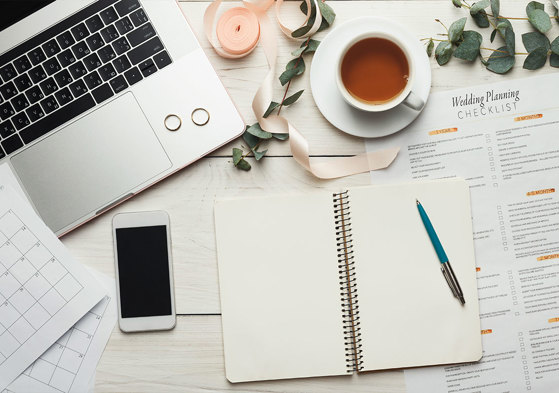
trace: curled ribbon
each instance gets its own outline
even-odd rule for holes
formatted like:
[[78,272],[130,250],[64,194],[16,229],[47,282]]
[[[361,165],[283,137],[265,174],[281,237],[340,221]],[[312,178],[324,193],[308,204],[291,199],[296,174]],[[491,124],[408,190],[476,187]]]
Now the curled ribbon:
[[[213,39],[214,23],[218,9],[221,4],[222,0],[216,0],[208,6],[204,15],[204,26],[206,37],[216,52],[222,57],[232,59],[246,56],[261,42],[268,62],[269,70],[253,99],[252,106],[253,111],[262,129],[272,133],[288,133],[291,151],[296,161],[315,176],[324,179],[331,179],[386,168],[393,162],[399,151],[398,147],[358,155],[351,157],[345,157],[327,161],[318,161],[310,159],[308,142],[304,137],[285,117],[275,114],[263,117],[273,97],[273,83],[276,72],[277,46],[274,30],[267,14],[267,10],[272,6],[275,0],[257,0],[253,2],[243,1],[244,7],[236,7],[229,10],[220,17],[216,30],[219,45],[215,44]],[[306,18],[302,26],[306,26],[313,12],[317,12],[311,29],[299,38],[305,39],[311,36],[319,29],[322,18],[318,4],[318,0],[305,0],[307,7]],[[281,22],[279,11],[284,0],[277,0],[275,6],[276,19],[282,32],[291,39],[293,31]]]

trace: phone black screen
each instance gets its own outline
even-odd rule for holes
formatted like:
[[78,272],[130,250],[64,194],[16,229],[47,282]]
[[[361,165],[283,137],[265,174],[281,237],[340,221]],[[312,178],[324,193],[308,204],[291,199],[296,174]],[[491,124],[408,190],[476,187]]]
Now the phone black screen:
[[127,318],[170,315],[172,314],[167,241],[166,225],[124,228],[117,228],[116,233],[121,309],[121,318]]

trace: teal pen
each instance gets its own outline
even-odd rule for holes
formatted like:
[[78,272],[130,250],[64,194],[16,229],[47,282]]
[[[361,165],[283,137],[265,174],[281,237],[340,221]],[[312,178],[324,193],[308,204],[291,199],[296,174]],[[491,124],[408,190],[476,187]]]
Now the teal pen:
[[458,298],[463,306],[465,303],[463,293],[447,256],[433,226],[428,216],[420,202],[416,198],[417,207],[422,221],[441,264],[441,271],[455,297]]

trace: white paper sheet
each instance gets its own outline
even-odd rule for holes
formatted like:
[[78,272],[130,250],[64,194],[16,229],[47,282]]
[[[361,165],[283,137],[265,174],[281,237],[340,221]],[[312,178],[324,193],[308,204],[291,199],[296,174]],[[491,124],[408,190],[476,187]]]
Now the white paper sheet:
[[95,370],[117,320],[116,293],[115,280],[90,269],[93,275],[102,283],[108,294],[91,310],[83,317],[20,376],[15,381],[9,385],[8,390],[14,393],[41,393],[72,392],[79,393],[92,390],[91,380],[93,379],[93,387]]
[[372,173],[372,181],[376,184],[421,179],[431,179],[460,176],[469,180],[472,199],[472,207],[484,356],[480,362],[455,366],[412,369],[405,371],[408,393],[442,393],[447,392],[480,393],[533,391],[538,392],[553,392],[559,382],[559,293],[559,106],[557,99],[559,75],[550,74],[531,78],[514,80],[433,94],[420,118],[404,131],[390,137],[367,142],[367,150],[374,150],[398,144],[402,149],[394,164],[386,170]]
[[14,178],[5,174],[10,172],[3,169],[0,173],[0,391],[4,389],[88,311],[102,299],[105,293],[102,287],[83,266],[74,261],[62,244],[40,219],[27,202],[21,199],[21,190],[14,191],[13,186],[18,187]]

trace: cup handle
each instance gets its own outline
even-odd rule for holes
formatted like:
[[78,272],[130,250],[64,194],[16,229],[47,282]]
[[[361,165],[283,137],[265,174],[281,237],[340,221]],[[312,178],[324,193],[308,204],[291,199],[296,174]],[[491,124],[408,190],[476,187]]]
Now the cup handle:
[[424,107],[425,103],[422,99],[417,96],[413,91],[410,91],[410,92],[403,102],[403,104],[414,110],[418,111],[422,109]]

